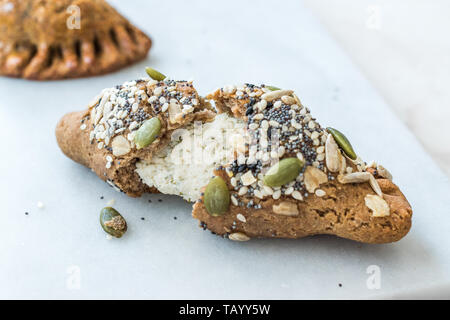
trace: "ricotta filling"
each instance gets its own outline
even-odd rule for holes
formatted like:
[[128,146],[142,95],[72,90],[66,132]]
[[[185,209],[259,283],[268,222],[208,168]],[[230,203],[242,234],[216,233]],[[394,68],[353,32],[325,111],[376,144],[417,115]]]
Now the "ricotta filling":
[[136,171],[147,186],[158,188],[161,193],[181,196],[189,202],[194,202],[200,198],[202,188],[208,184],[213,174],[214,169],[233,161],[239,153],[245,151],[245,145],[244,134],[246,125],[244,121],[223,113],[216,116],[214,121],[206,123],[196,122],[182,129],[175,130],[172,134],[170,143],[149,161],[138,161]]

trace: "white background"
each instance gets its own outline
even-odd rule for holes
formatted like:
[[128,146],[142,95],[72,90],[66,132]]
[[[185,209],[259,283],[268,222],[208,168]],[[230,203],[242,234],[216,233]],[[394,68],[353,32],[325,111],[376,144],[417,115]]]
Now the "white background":
[[447,128],[450,117],[450,38],[447,33],[450,28],[450,1],[444,0],[305,0],[306,4],[327,28],[346,52],[363,72],[389,104],[400,118],[407,125],[445,171],[450,175],[450,132]]

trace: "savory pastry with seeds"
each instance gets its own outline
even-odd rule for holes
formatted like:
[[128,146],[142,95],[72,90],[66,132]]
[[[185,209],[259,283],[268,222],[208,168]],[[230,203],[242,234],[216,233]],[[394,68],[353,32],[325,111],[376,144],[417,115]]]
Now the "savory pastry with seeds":
[[171,80],[159,81],[151,79],[134,80],[115,87],[104,89],[100,95],[93,100],[86,110],[67,114],[59,122],[56,129],[56,137],[61,150],[71,159],[90,168],[103,180],[119,191],[123,192],[132,197],[138,197],[145,193],[159,191],[154,185],[146,184],[140,177],[138,168],[142,167],[144,163],[149,161],[182,132],[183,128],[197,121],[201,123],[214,120],[215,113],[209,103],[199,96],[192,83],[188,81],[175,81]]
[[392,181],[392,176],[383,166],[362,161],[344,134],[337,129],[321,127],[292,91],[263,85],[257,86],[248,84],[224,87],[202,99],[195,90],[191,82],[170,80],[153,69],[147,69],[148,74],[154,78],[130,82],[118,87],[104,90],[86,111],[66,115],[57,126],[56,133],[59,145],[65,154],[74,160],[89,167],[112,186],[132,196],[139,196],[146,192],[158,192],[180,196],[194,204],[192,216],[199,220],[202,228],[232,240],[243,241],[259,237],[282,238],[298,238],[318,234],[330,234],[366,243],[384,243],[397,241],[407,234],[411,226],[412,210],[405,197]]
[[122,16],[104,0],[67,0],[53,1],[31,0],[0,0],[0,75],[38,80],[50,80],[91,76],[98,75],[114,71],[141,60],[146,57],[152,43],[149,37]]
[[392,175],[381,165],[374,163],[368,164],[359,157],[344,134],[334,128],[323,128],[303,105],[292,90],[281,90],[277,88],[247,84],[240,86],[226,86],[206,97],[213,100],[219,113],[227,113],[245,123],[247,137],[244,144],[250,146],[233,161],[215,169],[215,176],[206,187],[202,196],[194,205],[193,217],[199,220],[202,227],[232,240],[241,241],[262,237],[283,238],[298,238],[318,234],[329,234],[365,243],[386,243],[398,241],[407,234],[411,226],[412,210],[404,195],[392,181]]

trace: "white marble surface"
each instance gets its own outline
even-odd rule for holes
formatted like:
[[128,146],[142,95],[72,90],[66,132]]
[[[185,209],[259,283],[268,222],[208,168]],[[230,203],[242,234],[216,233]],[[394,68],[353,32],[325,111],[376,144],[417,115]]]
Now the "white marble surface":
[[[192,298],[264,298],[268,299],[333,298],[450,297],[450,198],[450,183],[407,129],[310,12],[298,1],[259,1],[257,6],[251,3],[234,0],[220,6],[206,6],[203,0],[162,2],[153,7],[146,1],[116,1],[115,4],[154,37],[155,45],[147,61],[117,73],[102,77],[69,81],[41,83],[0,78],[0,134],[2,145],[0,161],[0,211],[2,231],[0,235],[0,298]],[[197,88],[204,94],[219,86],[239,81],[260,82],[296,89],[303,101],[323,124],[343,128],[362,157],[368,160],[378,159],[391,170],[414,209],[413,229],[398,243],[382,245],[367,245],[328,236],[320,236],[299,240],[253,240],[244,244],[228,241],[200,230],[190,215],[190,206],[179,199],[165,196],[149,195],[139,199],[132,199],[116,192],[89,171],[65,158],[58,149],[53,132],[57,120],[66,112],[83,108],[102,88],[141,76],[145,65],[150,65],[176,78],[195,78]],[[129,223],[129,232],[121,239],[107,240],[98,223],[99,210],[112,198]],[[367,287],[367,267],[377,265],[381,273],[379,290]],[[35,205],[41,200],[46,207],[40,209]]]
[[399,117],[413,132],[426,149],[445,171],[450,175],[450,133],[448,126],[450,115],[450,92],[448,88],[450,81],[450,38],[447,33],[450,28],[450,2],[446,0],[339,0],[305,0],[307,5],[321,21],[394,110]]

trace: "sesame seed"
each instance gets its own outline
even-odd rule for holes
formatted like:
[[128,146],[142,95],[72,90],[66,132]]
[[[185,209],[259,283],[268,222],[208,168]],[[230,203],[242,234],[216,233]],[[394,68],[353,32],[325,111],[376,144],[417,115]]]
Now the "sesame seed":
[[248,187],[244,186],[240,188],[238,194],[239,196],[243,196],[243,195],[247,194],[248,190]]
[[234,195],[231,195],[231,201],[234,206],[238,206],[238,201]]
[[326,195],[326,192],[325,191],[321,189],[317,189],[315,192],[315,195],[319,197],[322,197]]
[[162,94],[163,90],[163,89],[162,87],[158,87],[156,88],[155,88],[153,92],[156,97],[158,97]]
[[293,192],[292,195],[292,196],[294,199],[302,201],[303,199],[303,198],[302,194],[298,191],[297,190]]
[[276,192],[275,190],[272,196],[272,197],[274,200],[278,200],[281,196],[281,190],[277,190]]
[[284,193],[285,195],[289,195],[293,193],[294,192],[294,188],[292,187],[290,187],[286,189]]

